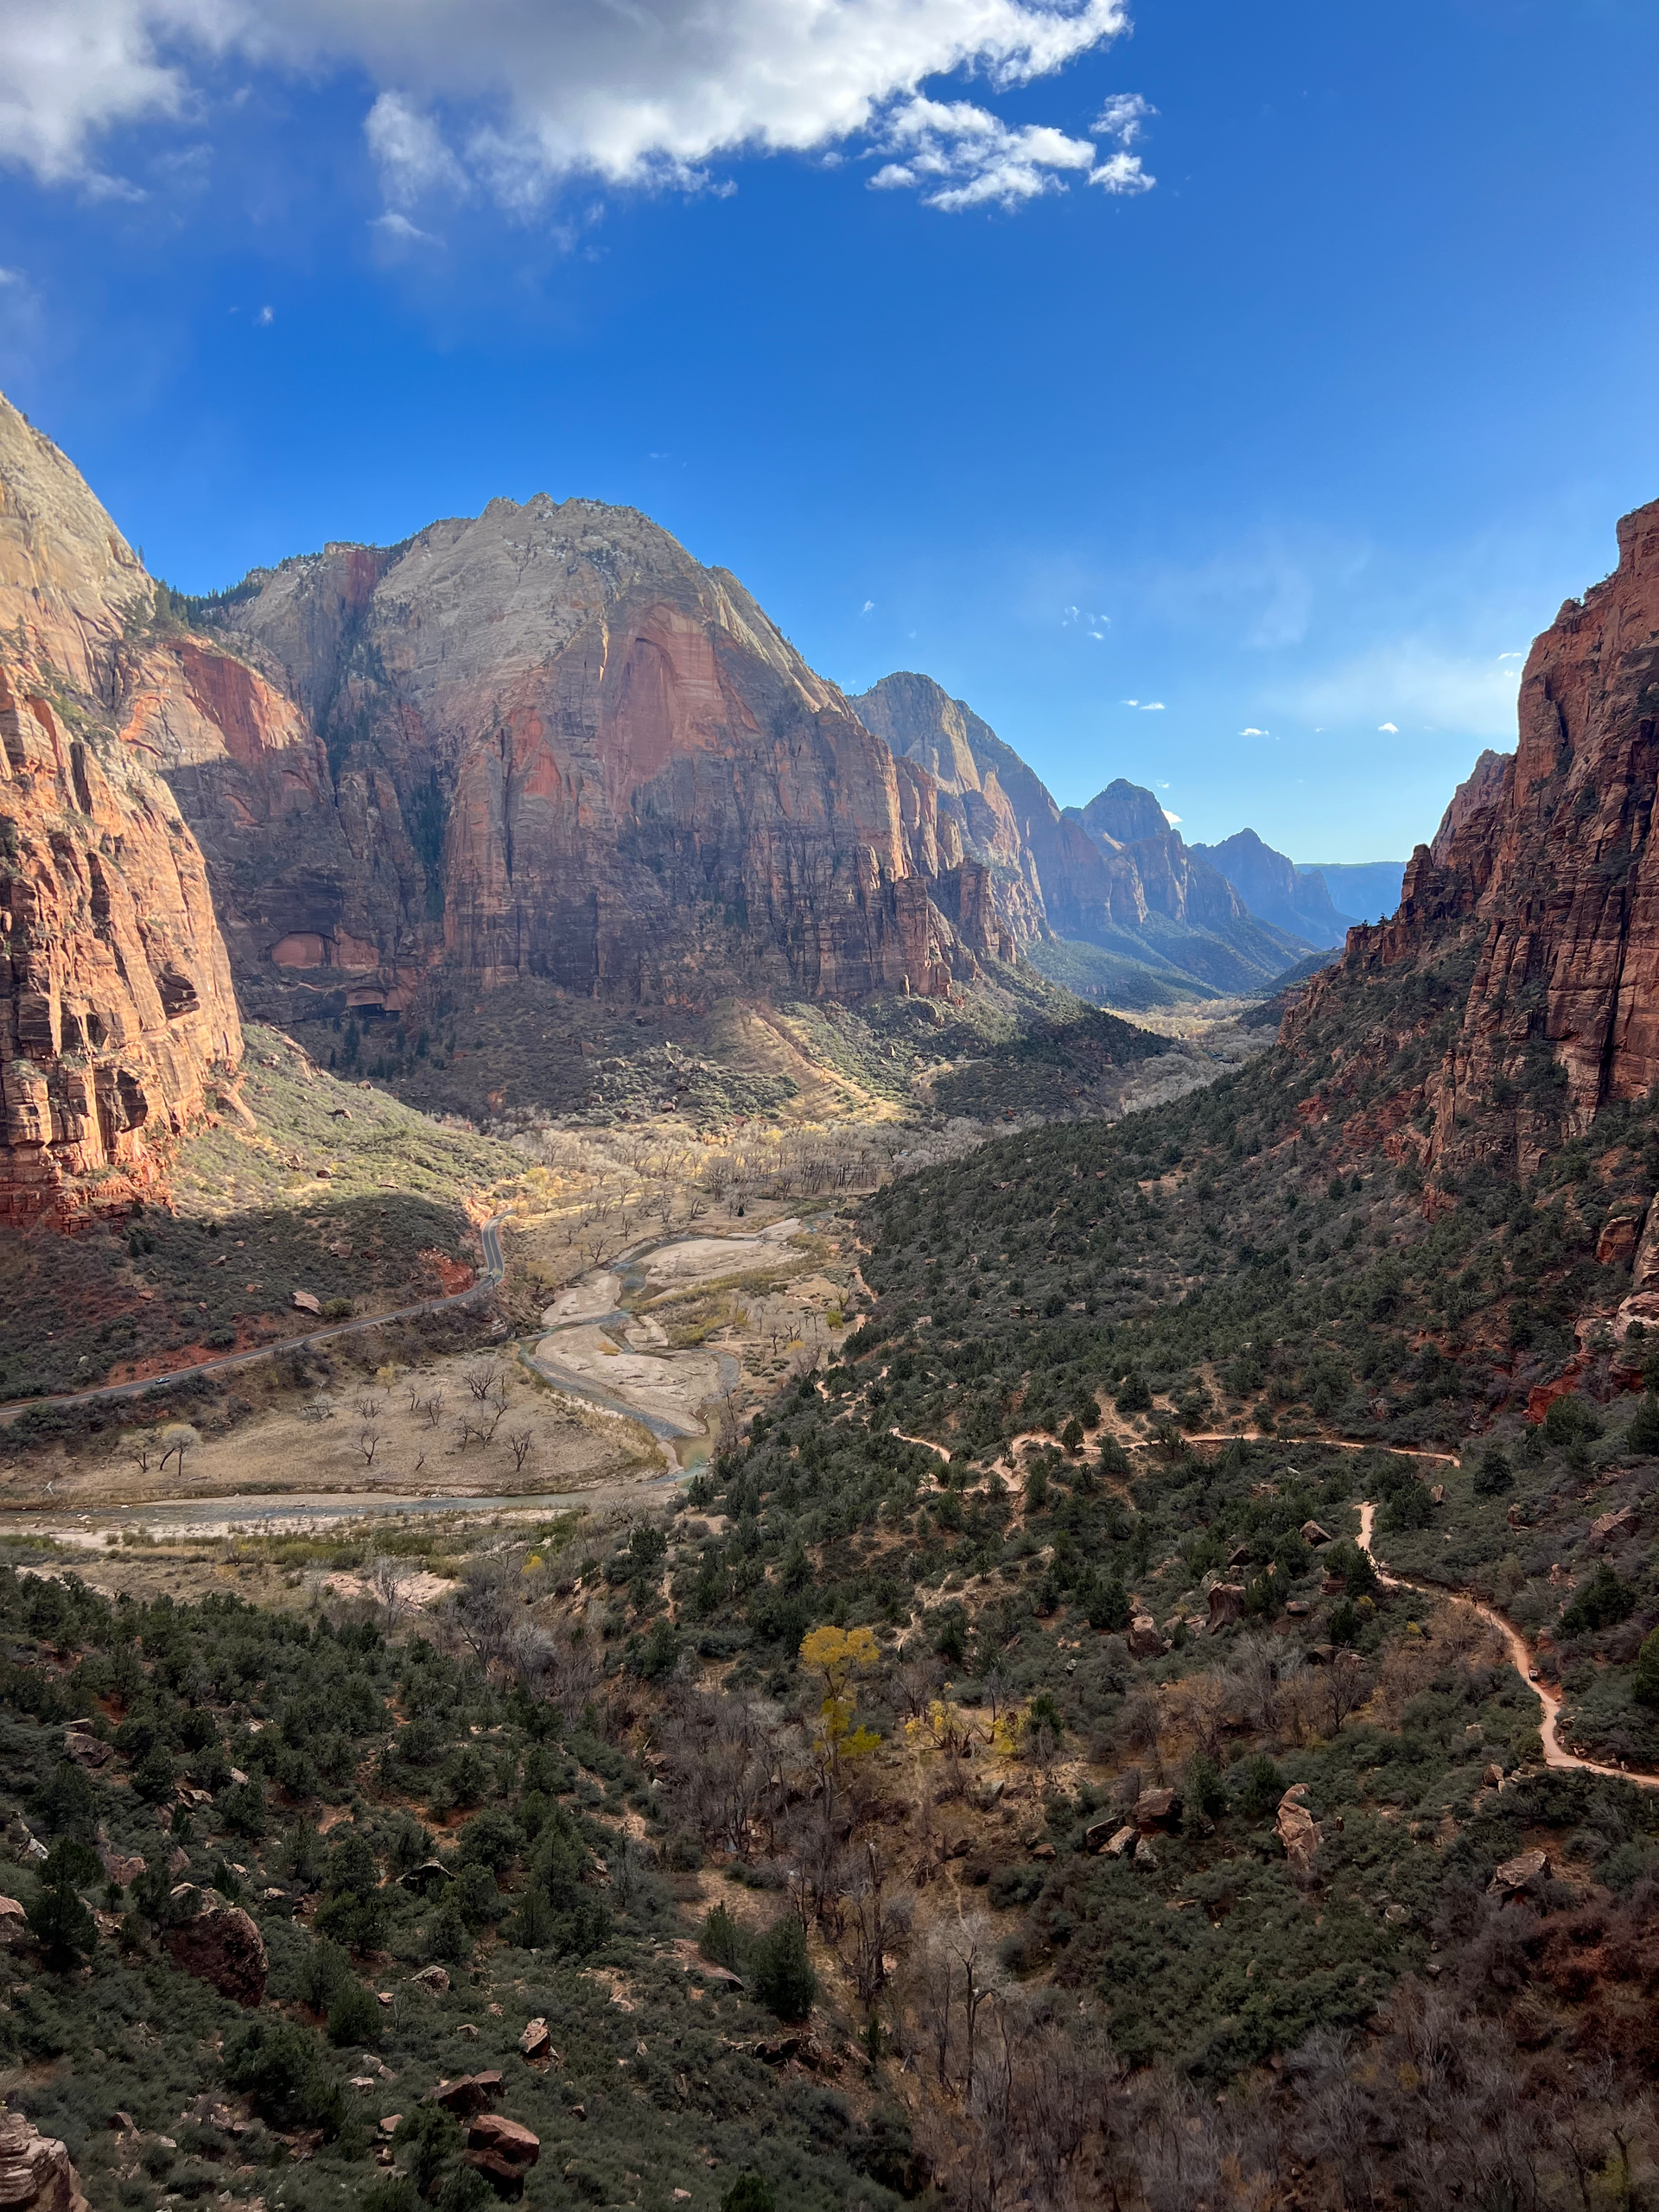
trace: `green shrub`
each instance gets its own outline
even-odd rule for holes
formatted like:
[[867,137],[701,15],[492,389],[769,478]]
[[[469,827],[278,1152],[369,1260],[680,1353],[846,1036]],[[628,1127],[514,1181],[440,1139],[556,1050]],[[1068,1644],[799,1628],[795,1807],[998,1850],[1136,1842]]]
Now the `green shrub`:
[[1571,1637],[1604,1630],[1626,1619],[1637,1605],[1637,1592],[1621,1582],[1610,1565],[1604,1560],[1592,1578],[1581,1586],[1560,1618],[1563,1633]]
[[1124,1414],[1149,1410],[1153,1402],[1152,1394],[1147,1381],[1138,1371],[1132,1370],[1124,1376],[1117,1391],[1115,1402],[1118,1411]]
[[777,2212],[776,2200],[771,2187],[756,2173],[752,2171],[742,2173],[724,2193],[721,2201],[721,2212]]
[[1631,1695],[1636,1701],[1647,1707],[1659,1707],[1659,1629],[1656,1629],[1644,1638],[1638,1653],[1632,1677]]
[[379,2037],[383,2021],[383,2011],[374,1993],[353,1976],[340,1985],[327,2011],[327,2030],[330,2041],[337,2047],[370,2044]]
[[1490,1445],[1482,1453],[1474,1471],[1472,1487],[1477,1496],[1497,1497],[1507,1494],[1513,1485],[1513,1467],[1506,1453],[1497,1445]]
[[781,2020],[792,2023],[806,2019],[812,2008],[817,1992],[817,1976],[809,1955],[804,1930],[798,1917],[791,1912],[780,1918],[755,1944],[752,1956],[752,1980],[756,1996]]
[[740,1923],[723,1904],[715,1904],[706,1916],[699,1947],[702,1957],[741,1976],[744,1971],[745,1942]]
[[1650,1386],[1646,1392],[1630,1423],[1626,1438],[1627,1448],[1632,1452],[1649,1456],[1659,1455],[1659,1397]]

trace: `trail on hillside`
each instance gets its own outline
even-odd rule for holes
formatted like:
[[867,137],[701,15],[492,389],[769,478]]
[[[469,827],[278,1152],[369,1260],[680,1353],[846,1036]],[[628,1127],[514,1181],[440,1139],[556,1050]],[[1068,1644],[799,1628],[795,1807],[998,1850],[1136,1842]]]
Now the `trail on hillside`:
[[1659,1776],[1639,1770],[1596,1763],[1562,1747],[1556,1732],[1561,1701],[1560,1693],[1541,1680],[1532,1667],[1532,1651],[1519,1630],[1496,1609],[1464,1591],[1420,1582],[1389,1573],[1373,1545],[1376,1504],[1370,1501],[1360,1503],[1359,1547],[1371,1557],[1384,1587],[1406,1588],[1468,1606],[1503,1636],[1515,1669],[1541,1704],[1540,1734],[1547,1767],[1591,1773],[1648,1788],[1659,1788]]

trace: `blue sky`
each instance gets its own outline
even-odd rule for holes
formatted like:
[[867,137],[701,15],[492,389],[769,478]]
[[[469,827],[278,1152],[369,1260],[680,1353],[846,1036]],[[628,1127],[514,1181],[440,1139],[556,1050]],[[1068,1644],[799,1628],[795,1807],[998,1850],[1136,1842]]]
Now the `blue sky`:
[[198,590],[331,537],[388,541],[503,493],[580,493],[638,505],[747,582],[815,666],[852,690],[898,666],[924,669],[973,704],[1072,803],[1120,773],[1155,785],[1188,836],[1212,841],[1246,823],[1302,861],[1403,856],[1484,745],[1511,743],[1514,677],[1532,634],[1613,562],[1615,517],[1659,492],[1652,89],[1659,81],[1659,13],[1648,0],[1399,0],[1389,9],[1193,0],[649,0],[629,15],[582,0],[59,0],[43,37],[36,0],[0,0],[0,385],[72,454],[156,573]]

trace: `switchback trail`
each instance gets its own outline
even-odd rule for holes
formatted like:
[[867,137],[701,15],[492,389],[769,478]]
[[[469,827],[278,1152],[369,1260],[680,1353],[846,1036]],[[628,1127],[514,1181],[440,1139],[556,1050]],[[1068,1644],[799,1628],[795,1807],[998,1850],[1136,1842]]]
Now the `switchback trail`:
[[462,1306],[482,1297],[503,1281],[505,1268],[499,1240],[499,1225],[511,1217],[504,1213],[480,1226],[485,1271],[469,1288],[387,1312],[336,1323],[321,1329],[251,1349],[194,1363],[173,1370],[126,1382],[16,1402],[0,1408],[0,1426],[8,1424],[31,1408],[43,1407],[67,1408],[79,1405],[128,1400],[195,1376],[222,1373],[246,1367],[280,1354],[296,1351],[428,1313]]
[[1650,1789],[1659,1789],[1659,1775],[1590,1761],[1566,1749],[1559,1742],[1557,1725],[1561,1700],[1560,1692],[1539,1680],[1532,1666],[1532,1652],[1520,1631],[1497,1611],[1464,1592],[1416,1581],[1389,1573],[1373,1547],[1376,1504],[1367,1501],[1359,1506],[1361,1525],[1357,1543],[1372,1559],[1383,1586],[1409,1589],[1467,1605],[1503,1636],[1516,1673],[1538,1698],[1542,1710],[1539,1732],[1548,1767],[1590,1773]]

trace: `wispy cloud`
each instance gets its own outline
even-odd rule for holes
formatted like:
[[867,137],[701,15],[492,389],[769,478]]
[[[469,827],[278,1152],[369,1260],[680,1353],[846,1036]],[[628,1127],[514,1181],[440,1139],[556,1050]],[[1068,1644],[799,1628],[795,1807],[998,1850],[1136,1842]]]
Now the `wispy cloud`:
[[1010,125],[988,110],[967,102],[944,103],[917,96],[893,109],[876,140],[880,150],[895,156],[869,180],[874,189],[919,189],[925,204],[949,213],[991,205],[1007,209],[1064,188],[1067,175],[1083,175],[1118,192],[1150,189],[1137,157],[1119,152],[1103,168],[1093,139],[1071,137],[1049,125]]

